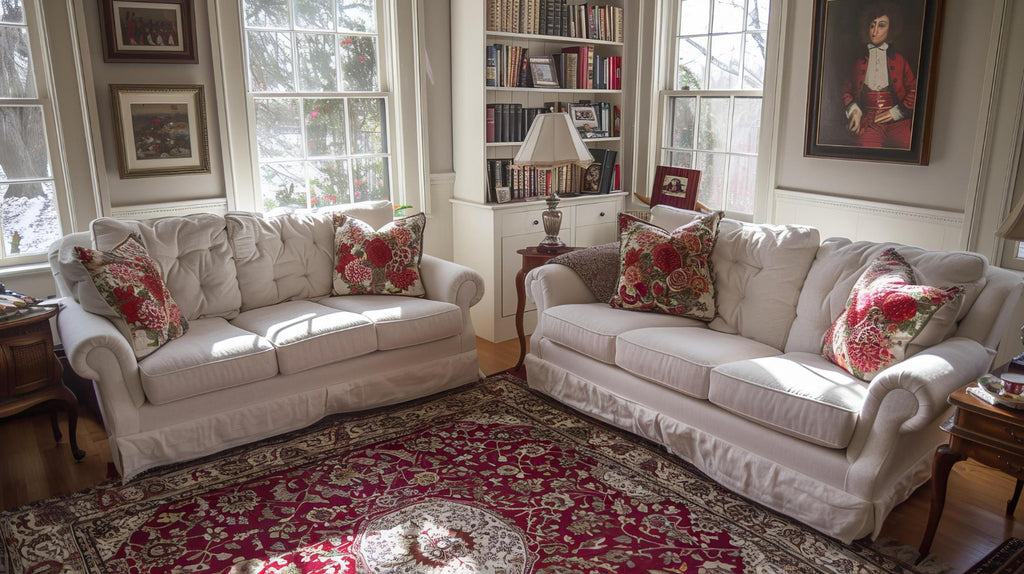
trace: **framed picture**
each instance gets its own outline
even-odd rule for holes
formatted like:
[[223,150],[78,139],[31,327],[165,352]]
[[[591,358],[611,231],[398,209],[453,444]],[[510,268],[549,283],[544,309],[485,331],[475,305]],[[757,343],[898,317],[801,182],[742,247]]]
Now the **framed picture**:
[[511,191],[510,187],[498,187],[495,189],[496,195],[496,200],[499,204],[503,203],[507,203],[511,201]]
[[603,165],[599,162],[595,161],[584,170],[581,185],[581,192],[585,194],[598,194],[600,190],[602,171]]
[[816,0],[808,93],[805,156],[927,165],[932,123],[935,75],[939,57],[939,36],[942,22],[943,0],[905,0],[901,2],[865,2],[861,0]]
[[574,125],[580,133],[581,137],[586,138],[599,137],[595,135],[598,131],[598,117],[595,109],[592,104],[568,104],[568,110]]
[[197,63],[193,0],[99,0],[105,62],[185,63]]
[[652,207],[656,205],[665,205],[690,210],[695,210],[701,174],[699,170],[668,166],[657,166],[650,203]]
[[128,178],[210,172],[207,128],[203,87],[199,85],[123,85],[115,84],[110,86],[114,121],[116,130],[120,178]]
[[534,87],[548,87],[559,88],[560,86],[555,72],[553,60],[551,56],[530,56],[529,63]]

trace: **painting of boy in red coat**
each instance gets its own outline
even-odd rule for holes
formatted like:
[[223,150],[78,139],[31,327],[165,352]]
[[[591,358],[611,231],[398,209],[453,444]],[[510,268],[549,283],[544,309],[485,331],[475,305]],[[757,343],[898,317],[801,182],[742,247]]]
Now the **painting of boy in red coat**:
[[899,23],[900,13],[894,4],[887,3],[872,3],[866,8],[861,19],[861,30],[864,49],[862,55],[855,60],[843,84],[842,95],[847,128],[862,147],[909,149],[911,145],[912,126],[917,94],[917,81],[914,68],[897,49],[895,32]]

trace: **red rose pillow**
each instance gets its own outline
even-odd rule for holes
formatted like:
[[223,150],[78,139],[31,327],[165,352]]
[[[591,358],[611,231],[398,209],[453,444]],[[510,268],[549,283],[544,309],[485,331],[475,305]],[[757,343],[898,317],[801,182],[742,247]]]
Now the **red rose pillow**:
[[825,334],[822,353],[828,359],[848,372],[864,380],[870,380],[883,369],[904,359],[908,344],[921,332],[932,317],[945,305],[958,299],[962,291],[961,287],[940,288],[917,285],[912,268],[894,248],[886,250],[873,261],[854,285],[845,308]]
[[111,319],[131,345],[137,360],[147,356],[164,344],[187,333],[188,324],[166,286],[157,264],[149,255],[138,236],[130,235],[110,251],[100,251],[79,246],[75,246],[75,256],[89,273],[99,294],[116,313],[119,319]]
[[612,307],[641,311],[650,311],[684,316],[710,322],[716,316],[715,291],[711,255],[717,236],[721,211],[696,218],[691,222],[670,232],[625,214],[619,214],[620,250],[620,275],[615,294],[610,303]]
[[422,213],[396,220],[375,231],[369,224],[342,214],[334,214],[336,252],[333,291],[337,295],[362,294],[424,296],[425,292],[419,270],[426,217]]

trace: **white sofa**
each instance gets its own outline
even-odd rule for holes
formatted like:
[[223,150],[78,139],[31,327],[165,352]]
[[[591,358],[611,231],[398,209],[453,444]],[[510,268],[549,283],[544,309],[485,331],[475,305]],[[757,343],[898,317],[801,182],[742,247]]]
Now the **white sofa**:
[[[829,239],[819,246],[818,231],[808,227],[755,225],[725,219],[712,255],[716,280],[718,315],[710,325],[680,317],[615,309],[596,301],[576,273],[562,265],[545,265],[532,270],[525,281],[538,309],[538,322],[525,363],[529,385],[574,408],[660,444],[728,488],[845,542],[879,532],[888,513],[929,478],[933,450],[947,439],[938,427],[947,412],[947,394],[989,370],[998,346],[1023,289],[1020,276],[989,265],[981,255],[963,252],[933,252],[898,245],[923,285],[965,285],[967,294],[944,330],[937,316],[910,346],[911,357],[884,370],[866,384],[822,357],[822,336],[841,311],[853,285],[873,258],[892,245]],[[693,213],[660,206],[653,208],[652,223],[671,230],[692,220]]]
[[[329,414],[373,408],[427,395],[479,379],[479,370],[470,307],[483,297],[483,277],[468,268],[424,254],[420,269],[427,297],[377,296],[330,296],[334,263],[334,232],[330,214],[290,215],[264,219],[253,214],[235,213],[222,216],[203,214],[146,221],[95,220],[89,232],[68,235],[51,247],[50,262],[63,303],[57,322],[61,339],[74,372],[94,382],[115,463],[125,480],[156,466],[203,456],[228,448],[304,427]],[[127,341],[106,317],[88,312],[80,303],[93,287],[85,270],[70,258],[74,244],[110,250],[131,231],[141,235],[189,325],[188,333],[137,361]],[[392,220],[391,203],[382,201],[339,209],[378,228]]]

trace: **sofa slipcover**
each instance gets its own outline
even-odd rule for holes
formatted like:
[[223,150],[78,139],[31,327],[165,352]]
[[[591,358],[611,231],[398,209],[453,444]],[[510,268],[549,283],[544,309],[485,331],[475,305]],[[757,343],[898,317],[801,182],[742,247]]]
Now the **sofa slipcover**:
[[460,333],[462,319],[459,307],[450,303],[420,298],[372,295],[353,295],[327,298],[320,301],[322,305],[359,314],[374,324],[377,349],[385,350],[397,349],[443,339]]

